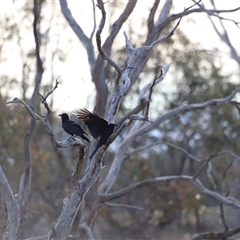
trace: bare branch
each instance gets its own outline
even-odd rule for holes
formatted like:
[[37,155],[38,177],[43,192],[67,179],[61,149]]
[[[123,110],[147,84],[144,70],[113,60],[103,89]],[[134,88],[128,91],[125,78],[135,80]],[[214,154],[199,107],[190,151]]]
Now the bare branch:
[[130,75],[132,70],[132,66],[134,66],[135,60],[136,59],[138,54],[137,54],[135,50],[131,45],[130,41],[129,41],[127,36],[125,32],[124,33],[126,44],[126,45],[130,53],[131,53],[127,61],[126,67],[123,72],[122,75],[122,85],[117,88],[114,92],[111,98],[111,104],[108,113],[108,120],[111,122],[113,122],[115,114],[116,114],[117,110],[122,99],[128,91],[130,87]]
[[143,211],[144,209],[141,207],[135,206],[133,205],[119,204],[114,203],[104,202],[104,205],[108,207],[116,207],[127,208],[132,209],[139,210]]
[[163,144],[164,144],[175,149],[180,151],[187,155],[190,159],[194,159],[193,160],[198,162],[202,162],[202,159],[200,159],[194,156],[190,153],[185,150],[185,149],[171,143],[164,141],[160,140],[160,141],[155,142],[145,146],[139,148],[132,151],[131,152],[130,154],[133,154],[139,151],[142,151],[148,148],[150,148],[156,145]]
[[159,76],[155,75],[154,79],[149,89],[149,93],[147,103],[145,110],[145,114],[144,114],[146,118],[147,119],[148,119],[149,111],[150,104],[151,100],[151,97],[153,92],[153,88],[155,85],[157,81],[158,80],[163,76],[163,72],[161,69],[160,74]]
[[154,26],[154,19],[156,11],[160,2],[160,0],[156,0],[155,2],[154,0],[154,3],[150,11],[147,22],[148,24],[148,32],[151,32]]
[[56,78],[56,82],[54,87],[51,91],[47,92],[48,93],[44,96],[39,93],[39,95],[40,95],[42,99],[42,103],[45,103],[47,99],[57,88],[59,83],[57,79]]
[[88,238],[89,239],[94,240],[94,238],[91,230],[89,226],[88,227],[86,223],[83,223],[83,225],[82,223],[80,227],[86,231]]
[[181,180],[186,180],[188,181],[192,179],[192,178],[193,177],[181,175],[183,176],[167,176],[152,178],[144,180],[140,182],[135,183],[115,192],[106,194],[99,194],[99,202],[104,203],[102,202],[109,201],[110,201],[123,196],[131,192],[136,189],[140,188],[157,183],[162,181]]
[[96,33],[96,39],[98,50],[104,60],[107,60],[110,65],[113,66],[118,73],[119,77],[121,75],[122,71],[120,67],[112,60],[104,50],[101,45],[101,34],[104,27],[106,18],[106,14],[103,1],[101,0],[97,0],[97,5],[99,9],[100,9],[102,14],[102,18],[99,25],[98,29]]
[[[234,23],[239,29],[240,27],[240,22],[238,22],[232,19],[226,18],[219,15],[219,14],[205,8],[203,4],[198,3],[194,0],[191,0],[198,5],[200,9],[201,9],[205,12],[210,16],[213,16],[219,18],[221,20],[229,21]],[[216,9],[215,5],[213,1],[211,1],[212,4],[215,10],[216,10]],[[235,11],[240,10],[240,8],[234,9],[237,10]]]
[[133,115],[138,113],[143,110],[147,103],[148,102],[144,99],[141,100],[143,101],[139,101],[139,103],[135,108],[130,111],[116,123],[121,126],[124,121],[128,119]]
[[[164,28],[165,30],[167,26],[174,21],[184,16],[195,13],[200,13],[204,12],[203,10],[199,8],[195,8],[191,9],[187,8],[189,10],[175,14],[170,15],[170,16],[165,19],[162,17],[160,21],[159,19],[155,25],[154,31],[148,32],[148,34],[145,42],[144,45],[149,45],[159,37],[159,35]],[[132,73],[132,84],[136,82],[138,78],[138,77],[146,63],[149,58],[150,50],[146,50],[148,51],[143,52],[136,61],[135,67]],[[227,10],[222,10],[210,9],[209,11],[212,13],[221,13],[234,12],[239,11],[240,7],[238,8]],[[166,10],[165,17],[167,14],[167,8],[166,6]]]
[[110,201],[125,195],[131,192],[136,189],[143,187],[163,181],[168,181],[179,180],[190,181],[193,185],[196,188],[206,195],[213,198],[223,204],[225,204],[233,207],[237,209],[240,209],[240,202],[234,198],[230,197],[225,197],[214,191],[212,191],[208,189],[201,183],[199,179],[191,177],[192,176],[182,175],[177,175],[175,176],[166,176],[147,179],[133,184],[120,190],[116,191],[112,193],[104,194],[99,194],[99,202],[104,203],[102,202],[109,201]]
[[6,102],[6,104],[17,103],[24,105],[24,106],[28,111],[33,118],[40,121],[43,126],[44,126],[46,131],[50,136],[54,146],[58,147],[59,148],[66,148],[71,146],[75,146],[84,147],[85,145],[82,141],[76,138],[70,138],[64,141],[57,141],[53,132],[51,128],[50,123],[47,119],[40,116],[28,105],[22,100],[18,99],[19,98],[14,98],[12,101]]
[[99,155],[100,150],[98,152],[90,163],[89,169],[87,171],[83,178],[79,180],[77,185],[75,187],[71,192],[67,199],[65,199],[65,200],[61,214],[57,222],[54,226],[50,234],[48,239],[55,239],[65,239],[67,236],[72,226],[74,220],[79,208],[80,204],[81,203],[84,196],[89,190],[93,184],[97,181],[102,170],[101,163],[100,161],[94,161],[94,158],[98,155]]
[[47,240],[48,236],[47,235],[45,236],[41,236],[31,237],[24,240]]
[[196,188],[198,189],[204,194],[208,196],[213,198],[223,204],[225,204],[233,207],[237,209],[240,209],[240,202],[234,198],[230,197],[225,197],[214,191],[212,191],[208,189],[204,186],[203,185],[199,180],[200,179],[196,179],[192,178],[192,181],[191,181]]
[[47,99],[57,88],[59,83],[57,79],[56,78],[56,82],[54,87],[51,91],[47,92],[47,93],[44,97],[42,94],[38,93],[42,99],[42,103],[43,103],[47,111],[46,119],[49,121],[50,120],[51,110],[46,100],[47,100]]
[[20,209],[18,204],[14,196],[10,186],[4,173],[0,165],[0,192],[7,210],[7,215],[8,221],[7,225],[9,232],[9,239],[17,239],[18,232],[20,221]]
[[[157,44],[164,41],[173,35],[175,31],[179,25],[185,13],[190,9],[196,5],[196,4],[193,5],[185,9],[182,13],[182,14],[174,28],[165,36],[154,41],[148,46],[144,46],[140,48],[142,53],[142,51],[150,50]],[[171,4],[172,1],[167,1]]]
[[[19,187],[17,199],[20,209],[20,215],[26,212],[28,204],[30,192],[31,180],[31,174],[32,170],[31,163],[32,159],[31,158],[30,145],[31,139],[35,130],[36,122],[36,118],[32,118],[24,136],[24,152],[25,168],[24,172],[21,177]],[[33,31],[35,43],[36,70],[35,79],[34,89],[30,101],[29,108],[34,112],[36,102],[36,98],[39,91],[40,86],[42,79],[43,72],[44,72],[42,60],[40,55],[41,41],[40,26],[41,10],[43,2],[39,2],[36,0],[34,0],[33,7]],[[23,238],[24,236],[22,219],[20,219],[21,223],[18,230],[19,238]]]
[[234,161],[235,160],[231,161],[229,165],[227,167],[223,173],[222,179],[221,180],[219,184],[220,187],[222,185],[227,173],[227,172],[231,167],[234,162]]
[[[93,81],[95,85],[97,93],[96,105],[96,109],[95,110],[100,116],[104,116],[107,101],[108,93],[105,76],[104,69],[104,62],[101,56],[102,55],[98,55],[95,66],[94,70],[92,73],[93,77]],[[110,34],[106,40],[102,47],[107,54],[110,55],[113,43],[118,33],[125,22],[126,21],[133,10],[137,2],[138,1],[128,1],[128,2],[123,12],[115,22],[113,23],[112,28]],[[111,115],[113,116],[116,112],[112,112]]]
[[157,26],[159,25],[166,20],[169,14],[172,7],[172,3],[173,1],[171,0],[169,1],[165,1],[163,8],[157,21],[155,25],[154,31],[155,29],[156,31]]
[[90,37],[91,42],[96,29],[96,12],[95,7],[94,0],[92,0],[93,15],[93,18],[94,24],[92,32],[90,36]]
[[226,231],[218,233],[213,232],[213,231],[200,234],[199,234],[192,239],[192,240],[196,240],[211,239],[227,239],[227,238],[232,236],[240,232],[240,227]]
[[[199,4],[198,5],[199,7],[202,11],[207,13],[210,21],[215,31],[223,42],[225,42],[228,47],[229,47],[231,51],[231,55],[234,60],[240,65],[240,57],[236,50],[236,49],[232,44],[229,37],[226,29],[223,23],[223,19],[224,21],[225,19],[219,16],[217,11],[214,5],[213,5],[215,12],[212,11],[205,8],[203,5]],[[210,16],[217,17],[219,20],[221,26],[223,30],[223,33],[220,32],[217,27],[213,21]],[[236,25],[239,29],[239,25],[240,23],[232,20]],[[240,8],[237,8],[238,11]]]
[[82,166],[84,159],[85,154],[84,152],[84,148],[79,148],[78,155],[78,160],[75,171],[72,175],[72,187],[76,187],[75,186],[77,183],[79,179],[81,174]]
[[184,105],[181,106],[171,110],[160,116],[152,123],[139,128],[125,139],[121,144],[119,147],[109,171],[105,179],[101,185],[100,189],[101,193],[109,191],[114,183],[119,171],[122,164],[124,162],[128,155],[126,152],[126,148],[128,148],[131,143],[138,137],[148,132],[156,127],[160,124],[182,113],[206,108],[208,106],[218,106],[231,103],[232,100],[235,96],[240,90],[240,86],[239,86],[229,95],[225,98],[219,99],[211,99],[203,103]]
[[239,86],[230,94],[226,97],[221,99],[211,99],[205,102],[201,103],[191,104],[187,105],[183,105],[172,110],[171,110],[164,114],[160,116],[151,124],[147,126],[142,127],[141,129],[132,136],[130,140],[133,138],[134,139],[138,136],[139,136],[147,132],[157,126],[163,122],[172,118],[179,114],[191,111],[203,109],[207,107],[208,106],[218,106],[227,104],[231,103],[231,101],[240,90],[240,86]]
[[94,48],[91,39],[88,38],[85,34],[82,29],[76,21],[72,15],[72,14],[68,6],[67,0],[59,0],[59,1],[61,8],[62,13],[70,26],[79,39],[83,45],[87,52],[88,57],[88,61],[90,66],[91,71],[93,70],[95,63],[96,60],[95,59]]
[[[193,177],[194,178],[198,177],[201,172],[211,160],[213,158],[220,156],[220,155],[227,154],[233,157],[237,160],[240,161],[240,157],[227,150],[223,150],[217,153],[212,154],[205,160],[203,161],[205,162]],[[231,166],[232,162],[227,169],[224,171],[227,171]]]
[[216,192],[217,188],[217,185],[214,180],[212,176],[212,167],[213,169],[212,164],[209,160],[208,165],[208,167],[206,173],[208,177],[213,185],[213,188]]
[[229,231],[229,228],[226,222],[225,215],[224,216],[224,211],[223,204],[220,204],[220,212],[221,220],[225,230],[225,232]]
[[[165,77],[169,70],[170,66],[171,65],[168,65],[164,67],[163,68],[164,69],[161,75],[157,80],[156,78],[156,83],[154,84],[158,84],[162,82],[165,78]],[[143,98],[144,100],[144,97],[147,91],[151,88],[152,84],[151,85],[150,83],[146,85],[141,91],[139,95],[139,100],[137,101],[142,101]],[[156,67],[160,67],[162,68],[162,66],[158,66]]]

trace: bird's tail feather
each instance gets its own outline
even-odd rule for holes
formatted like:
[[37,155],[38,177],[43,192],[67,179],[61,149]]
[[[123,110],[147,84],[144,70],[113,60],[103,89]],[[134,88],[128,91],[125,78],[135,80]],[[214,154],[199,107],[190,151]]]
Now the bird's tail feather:
[[89,158],[92,159],[95,154],[99,148],[97,146],[92,153]]
[[82,138],[89,143],[90,142],[92,141],[87,137],[84,135],[83,134]]

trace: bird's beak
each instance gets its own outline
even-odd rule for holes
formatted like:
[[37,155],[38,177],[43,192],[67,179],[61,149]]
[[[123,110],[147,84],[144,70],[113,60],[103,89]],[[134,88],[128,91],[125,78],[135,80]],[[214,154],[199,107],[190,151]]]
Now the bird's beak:
[[57,115],[60,116],[62,116],[62,114]]

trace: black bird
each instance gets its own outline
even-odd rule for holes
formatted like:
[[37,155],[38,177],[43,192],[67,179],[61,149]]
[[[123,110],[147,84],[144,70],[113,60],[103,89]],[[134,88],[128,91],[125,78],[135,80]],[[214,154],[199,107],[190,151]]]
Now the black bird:
[[112,123],[108,124],[108,122],[104,119],[98,116],[96,113],[88,111],[87,109],[80,109],[79,111],[75,111],[75,113],[78,117],[81,120],[87,125],[90,132],[94,139],[95,138],[101,137],[100,138],[93,152],[90,157],[90,159],[92,158],[97,151],[102,145],[106,144],[107,141],[112,134],[114,130],[114,127],[118,125]]
[[60,114],[62,121],[62,127],[67,133],[71,135],[70,139],[71,138],[76,138],[74,137],[79,136],[84,140],[88,142],[91,142],[87,136],[87,135],[81,127],[73,121],[69,119],[69,118],[68,114],[64,113],[62,114]]

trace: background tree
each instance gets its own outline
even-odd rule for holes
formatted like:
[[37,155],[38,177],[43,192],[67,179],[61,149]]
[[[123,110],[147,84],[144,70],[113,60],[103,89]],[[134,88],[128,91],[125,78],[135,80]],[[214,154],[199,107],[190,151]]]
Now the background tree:
[[[216,238],[225,238],[239,232],[239,226],[233,226],[231,231],[225,220],[231,220],[224,212],[223,205],[239,209],[238,195],[230,193],[232,189],[236,190],[236,177],[239,171],[237,142],[238,101],[233,100],[240,88],[232,81],[234,76],[226,76],[221,71],[222,66],[221,59],[193,44],[179,28],[186,15],[202,12],[220,21],[225,32],[223,36],[213,22],[215,30],[231,50],[231,56],[239,65],[237,52],[233,46],[222,21],[231,21],[238,25],[236,21],[222,17],[221,13],[238,11],[239,9],[218,10],[215,5],[208,9],[199,1],[179,13],[175,13],[172,1],[167,1],[161,6],[159,1],[152,2],[145,20],[142,26],[147,32],[139,35],[133,24],[129,26],[135,15],[134,11],[139,3],[131,0],[125,5],[114,4],[114,12],[106,14],[104,2],[98,0],[96,9],[93,1],[93,29],[89,34],[81,28],[69,7],[67,1],[59,1],[62,13],[70,26],[86,50],[92,80],[96,90],[95,111],[110,122],[118,123],[119,127],[106,145],[99,150],[91,161],[89,155],[95,143],[86,149],[79,139],[58,141],[54,115],[49,106],[54,107],[53,102],[47,104],[57,91],[58,83],[44,85],[42,81],[43,73],[47,65],[47,47],[51,42],[50,37],[51,29],[47,21],[43,19],[42,9],[48,5],[43,1],[26,5],[26,12],[33,8],[33,32],[35,43],[35,48],[31,55],[26,55],[22,47],[21,57],[28,59],[22,63],[23,78],[20,82],[22,87],[22,99],[15,98],[7,103],[20,103],[4,110],[4,119],[12,120],[0,122],[4,132],[11,127],[13,134],[21,123],[27,128],[23,151],[19,145],[14,146],[9,133],[3,134],[2,163],[7,159],[9,166],[3,166],[8,179],[0,168],[2,207],[8,220],[3,222],[3,236],[15,239],[31,237],[24,231],[34,224],[29,215],[31,209],[39,209],[39,218],[35,212],[34,217],[42,227],[39,239],[65,239],[71,231],[78,238],[96,238],[117,237],[114,233],[106,230],[110,226],[121,230],[118,233],[119,239],[130,237],[141,237],[150,238],[154,235],[163,234],[163,226],[176,223],[186,227],[186,231],[192,233],[214,230],[211,225],[205,226],[200,222],[204,219],[203,208],[207,214],[214,207],[220,209],[222,225],[213,225]],[[54,77],[55,56],[63,61],[65,53],[55,48],[51,53],[51,81]],[[11,163],[16,169],[15,161],[21,168],[23,163],[14,159],[24,158],[25,167],[12,177]],[[127,27],[128,31],[124,32],[125,48],[116,45],[123,26]],[[36,60],[34,84],[32,90],[27,79],[32,79],[34,67],[28,65],[33,56]],[[158,86],[164,85],[169,75],[172,87],[168,93]],[[108,24],[110,31],[102,44],[107,16],[112,16]],[[211,233],[197,234],[196,239],[209,237]],[[100,21],[95,35],[95,19]],[[27,123],[23,116],[32,115]],[[20,111],[22,105],[26,108],[28,112]],[[20,128],[18,140],[24,134]],[[10,97],[2,95],[3,102]],[[42,123],[36,128],[36,120]],[[64,196],[63,207],[59,203]],[[148,210],[142,211],[141,205]],[[74,165],[72,159],[78,159]],[[21,177],[19,188],[17,181]],[[44,134],[43,127],[49,135]],[[49,224],[54,221],[52,229]],[[61,150],[64,147],[71,151]],[[193,225],[198,228],[187,228]],[[26,94],[31,89],[32,94]],[[101,226],[101,232],[96,228]],[[48,235],[46,229],[51,230]],[[190,214],[194,216],[193,222]],[[12,145],[15,149],[11,151]]]

